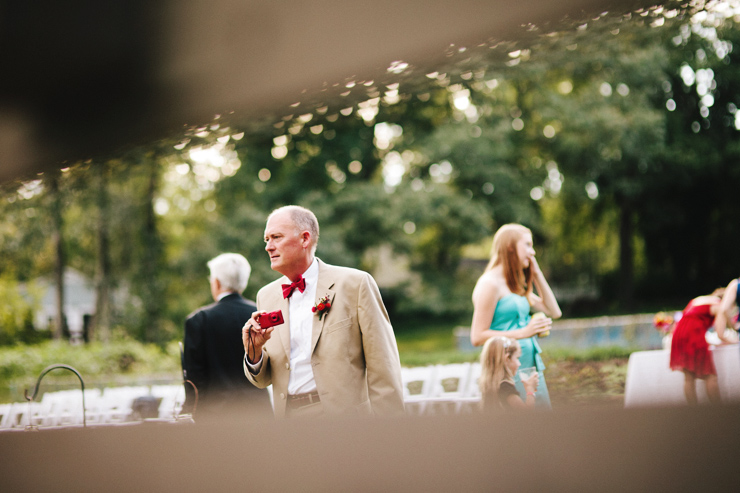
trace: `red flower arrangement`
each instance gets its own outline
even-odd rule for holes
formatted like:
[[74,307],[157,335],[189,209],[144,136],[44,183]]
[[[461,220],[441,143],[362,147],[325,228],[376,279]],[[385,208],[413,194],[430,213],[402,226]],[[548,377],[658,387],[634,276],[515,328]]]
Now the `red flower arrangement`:
[[320,321],[324,315],[326,315],[331,307],[331,304],[329,300],[329,295],[325,295],[324,297],[320,298],[317,304],[312,307],[312,312],[318,314]]
[[654,327],[665,335],[671,332],[674,322],[674,320],[672,316],[664,312],[659,312],[654,316],[653,323]]

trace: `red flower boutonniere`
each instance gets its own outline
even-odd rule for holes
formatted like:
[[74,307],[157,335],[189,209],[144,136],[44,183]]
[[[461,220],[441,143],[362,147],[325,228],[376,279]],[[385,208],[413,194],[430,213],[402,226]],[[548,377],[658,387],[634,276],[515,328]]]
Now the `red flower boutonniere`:
[[317,304],[312,307],[312,312],[318,314],[320,321],[324,315],[326,315],[331,307],[331,304],[329,300],[329,295],[325,295],[324,297],[320,298]]

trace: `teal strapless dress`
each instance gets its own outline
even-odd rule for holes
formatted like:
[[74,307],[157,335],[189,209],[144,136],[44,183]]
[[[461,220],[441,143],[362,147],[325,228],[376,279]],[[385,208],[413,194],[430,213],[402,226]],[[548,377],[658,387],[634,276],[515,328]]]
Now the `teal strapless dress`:
[[[530,307],[526,297],[511,293],[499,299],[495,309],[490,329],[504,332],[525,327],[530,322]],[[545,366],[540,355],[542,351],[535,337],[518,340],[522,353],[520,357],[521,368],[536,367],[539,374],[539,380],[538,389],[535,395],[535,407],[542,409],[552,409],[543,371]],[[515,385],[523,400],[527,397],[518,374],[514,378]]]

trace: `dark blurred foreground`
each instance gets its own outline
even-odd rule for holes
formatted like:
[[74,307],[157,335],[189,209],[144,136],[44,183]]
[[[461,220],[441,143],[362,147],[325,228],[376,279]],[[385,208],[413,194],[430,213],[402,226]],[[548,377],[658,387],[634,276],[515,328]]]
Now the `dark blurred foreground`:
[[493,36],[510,36],[523,24],[561,19],[585,11],[598,13],[611,8],[653,5],[643,0],[570,0],[566,2],[532,1],[512,7],[506,2],[467,0],[340,2],[333,0],[291,3],[229,0],[180,2],[113,0],[105,2],[79,0],[70,4],[57,2],[1,2],[0,7],[0,65],[8,75],[0,80],[0,182],[61,168],[72,162],[114,154],[127,146],[143,144],[181,132],[184,126],[208,123],[214,115],[237,111],[246,120],[259,122],[275,113],[281,116],[300,100],[347,82],[346,77],[387,78],[389,63],[399,59],[420,66],[435,66],[446,60],[448,46],[473,46]]
[[736,465],[740,434],[739,406],[689,408],[681,407],[632,410],[573,409],[544,414],[508,415],[494,418],[482,415],[376,420],[342,419],[282,422],[259,420],[245,425],[243,418],[233,417],[211,424],[144,423],[139,425],[0,434],[0,473],[4,491],[110,491],[531,491],[736,491],[740,485],[740,469]]

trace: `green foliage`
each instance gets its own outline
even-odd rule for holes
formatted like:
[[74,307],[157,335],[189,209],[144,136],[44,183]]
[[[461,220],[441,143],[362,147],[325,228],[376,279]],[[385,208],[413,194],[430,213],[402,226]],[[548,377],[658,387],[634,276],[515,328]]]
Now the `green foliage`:
[[49,272],[52,260],[48,239],[49,223],[44,200],[42,180],[34,180],[22,184],[12,183],[0,188],[0,241],[0,273],[13,276],[20,281],[25,281]]
[[549,362],[562,361],[580,362],[591,361],[604,361],[629,358],[630,354],[638,349],[629,348],[618,346],[611,346],[609,347],[596,347],[585,349],[571,349],[562,347],[556,348],[547,348],[542,355],[546,366]]
[[67,364],[77,369],[82,375],[94,378],[111,377],[122,374],[145,374],[163,372],[178,372],[180,367],[179,350],[177,344],[171,342],[165,352],[155,345],[139,343],[133,340],[119,340],[108,344],[94,343],[82,346],[73,346],[66,342],[50,341],[37,345],[0,349],[0,375],[5,379],[33,376],[38,376],[44,368],[52,364]]
[[[86,384],[91,385],[98,382],[134,381],[145,376],[160,375],[177,382],[181,374],[179,350],[176,343],[170,343],[165,350],[153,344],[143,344],[132,339],[114,341],[107,344],[95,343],[83,346],[72,346],[67,342],[50,341],[35,345],[20,345],[10,348],[0,348],[0,397],[12,400],[22,400],[22,389],[28,389],[32,391],[41,372],[46,368],[54,364],[67,364],[78,370]],[[41,390],[55,385],[72,383],[76,384],[78,378],[69,372],[55,369],[44,378],[41,385]],[[17,395],[5,395],[11,388],[16,389]]]
[[412,367],[433,365],[440,364],[446,364],[470,362],[476,362],[479,358],[479,353],[471,352],[463,352],[455,350],[447,350],[445,351],[415,352],[404,352],[400,353],[401,365],[405,367]]
[[[404,324],[394,324],[399,351],[402,365],[407,367],[478,361],[480,356],[480,348],[471,351],[457,349],[453,323],[432,322],[425,324],[417,321]],[[601,362],[619,359],[627,359],[635,349],[614,346],[612,347],[596,347],[585,349],[573,349],[565,347],[545,348],[542,355],[546,365],[562,362]],[[462,324],[470,322],[461,320]]]
[[394,327],[402,366],[412,367],[459,362],[473,362],[479,358],[479,351],[466,352],[458,350],[451,323],[454,319],[445,318],[449,323],[440,322],[439,319],[425,323],[417,319],[406,322],[400,322],[394,321]]
[[41,295],[32,282],[22,288],[13,276],[6,274],[0,277],[0,318],[0,346],[12,345],[17,342],[33,343],[43,338],[43,334],[35,330],[33,326],[33,318],[35,311],[39,309]]
[[330,202],[324,194],[315,192],[307,196],[304,205],[314,211],[319,219],[321,230],[317,254],[327,262],[369,269],[370,265],[364,265],[363,256],[368,249],[384,244],[400,245],[399,237],[402,233],[399,226],[401,219],[400,208],[396,206],[395,198],[375,183],[358,183],[345,186],[333,196]]
[[[351,97],[366,89],[370,115],[349,98],[317,105],[268,125],[250,125],[218,118],[209,125],[187,129],[181,138],[132,149],[103,163],[78,163],[58,175],[59,195],[49,194],[47,178],[3,187],[0,213],[0,276],[20,282],[51,274],[56,260],[48,230],[54,212],[61,212],[66,263],[92,279],[99,275],[100,239],[107,232],[109,268],[105,277],[115,294],[111,322],[135,338],[160,344],[180,337],[186,315],[209,300],[206,261],[224,251],[243,253],[254,269],[245,296],[253,298],[260,287],[279,276],[269,266],[262,238],[265,218],[274,207],[295,203],[314,209],[322,225],[318,254],[325,261],[365,269],[377,275],[393,319],[470,316],[470,291],[482,268],[463,254],[487,242],[501,224],[517,221],[533,229],[540,264],[554,286],[601,293],[593,306],[612,312],[625,311],[631,298],[650,303],[665,298],[683,301],[723,283],[740,271],[740,258],[735,254],[740,216],[734,193],[740,178],[737,118],[740,65],[736,62],[740,33],[734,19],[691,18],[692,5],[671,12],[645,11],[639,15],[603,15],[572,28],[530,27],[519,39],[464,53],[465,61],[438,76],[401,76],[395,99],[389,84],[358,84]],[[33,335],[14,308],[11,342]],[[683,79],[689,71],[711,77],[711,82]],[[382,124],[394,134],[386,143],[377,138]],[[562,306],[579,306],[579,300],[561,300]],[[395,168],[398,180],[388,178]]]

